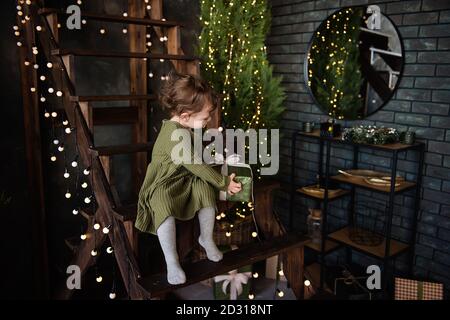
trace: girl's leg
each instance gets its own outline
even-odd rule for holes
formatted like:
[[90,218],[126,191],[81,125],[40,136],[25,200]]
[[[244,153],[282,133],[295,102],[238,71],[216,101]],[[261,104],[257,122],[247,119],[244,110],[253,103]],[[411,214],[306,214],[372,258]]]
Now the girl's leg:
[[174,285],[179,284],[185,283],[186,279],[186,276],[179,263],[179,259],[176,248],[176,230],[175,221],[174,217],[169,217],[157,228],[157,233],[160,244],[163,251],[167,267],[167,279],[169,283]]
[[200,235],[198,240],[200,245],[205,249],[208,259],[212,261],[216,262],[220,261],[223,257],[222,253],[217,247],[214,242],[213,237],[213,232],[215,221],[215,208],[210,207],[200,209],[198,215],[200,227]]

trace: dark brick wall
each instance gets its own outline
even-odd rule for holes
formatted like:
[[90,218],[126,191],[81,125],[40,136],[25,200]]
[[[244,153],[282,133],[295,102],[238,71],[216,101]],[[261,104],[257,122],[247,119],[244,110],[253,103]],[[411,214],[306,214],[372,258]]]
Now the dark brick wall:
[[[291,132],[301,128],[304,121],[323,121],[327,118],[314,103],[305,86],[303,75],[303,63],[308,44],[314,31],[329,14],[344,6],[368,4],[377,4],[398,26],[405,48],[406,62],[399,88],[390,102],[377,112],[364,120],[343,122],[344,127],[359,124],[385,125],[402,130],[410,129],[416,131],[418,139],[426,144],[423,182],[421,192],[421,213],[418,226],[414,263],[414,272],[416,276],[444,282],[450,289],[450,118],[449,114],[450,90],[450,0],[379,1],[357,0],[320,0],[314,1],[272,0],[272,26],[267,41],[269,60],[274,67],[274,73],[283,77],[283,85],[287,93],[286,110],[282,122],[282,131],[285,137],[281,143],[280,178],[286,183],[290,182],[291,158]],[[302,185],[316,181],[318,145],[313,141],[302,141],[297,144],[297,158],[295,176],[296,183]],[[410,237],[414,202],[414,191],[396,197],[393,224],[393,238],[406,240]],[[388,171],[392,163],[389,153],[362,149],[359,159],[359,167]],[[383,209],[386,203],[387,196],[358,190],[357,202],[360,215],[367,217],[371,210],[364,210],[364,204],[369,205],[374,201]],[[346,224],[346,207],[349,201],[344,199],[332,203],[330,215],[330,228],[335,229]],[[400,173],[413,181],[416,177],[418,156],[412,151],[402,155],[399,163]],[[332,148],[332,174],[339,168],[350,167],[352,156],[348,147]],[[306,208],[315,205],[300,197],[295,198],[294,223],[297,228],[303,229],[306,216]],[[276,195],[276,207],[283,219],[287,220],[289,195],[284,189]],[[404,270],[407,262],[403,257],[396,262],[396,269]],[[359,255],[359,262],[372,261]]]

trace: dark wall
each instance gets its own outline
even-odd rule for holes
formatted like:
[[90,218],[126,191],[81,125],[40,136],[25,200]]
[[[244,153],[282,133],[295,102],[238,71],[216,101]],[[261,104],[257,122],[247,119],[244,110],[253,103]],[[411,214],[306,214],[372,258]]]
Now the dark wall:
[[[383,13],[389,16],[399,28],[404,43],[406,62],[400,86],[392,100],[379,111],[362,121],[346,121],[344,125],[368,124],[393,127],[403,131],[407,129],[415,131],[419,140],[426,144],[424,175],[421,193],[421,217],[418,224],[417,242],[415,251],[414,270],[415,275],[443,282],[450,288],[450,118],[449,114],[450,88],[449,66],[450,56],[449,48],[450,32],[450,2],[445,0],[379,1],[355,0],[301,1],[287,0],[272,0],[273,24],[267,42],[270,62],[274,65],[274,72],[284,77],[283,84],[287,92],[286,110],[283,120],[283,129],[287,138],[281,142],[281,176],[283,181],[290,182],[291,158],[291,132],[302,128],[303,121],[323,121],[327,118],[314,103],[305,86],[303,71],[304,57],[313,32],[329,14],[344,6],[354,5],[377,4]],[[318,146],[310,141],[297,144],[298,155],[295,179],[297,184],[315,183]],[[396,196],[393,235],[399,239],[408,239],[412,222],[412,208],[414,204],[414,193],[410,192],[402,196]],[[372,151],[363,148],[359,159],[360,167],[388,171],[392,163],[389,153]],[[415,181],[417,169],[417,155],[409,151],[399,162],[400,174]],[[350,167],[352,156],[349,148],[332,148],[333,174],[339,168]],[[330,223],[334,228],[345,225],[347,200],[340,200],[331,207]],[[295,203],[295,225],[299,228],[303,227],[307,207],[314,205],[297,196]],[[358,190],[358,200],[361,205],[375,202],[382,206],[387,197]],[[287,219],[288,192],[281,192],[278,198],[278,210]],[[398,269],[404,270],[406,261],[401,258],[396,265]],[[370,262],[360,255],[360,261]]]
[[29,195],[26,191],[26,175],[24,137],[24,128],[19,67],[18,54],[13,28],[16,23],[15,17],[15,6],[13,1],[6,1],[1,12],[0,27],[1,32],[0,43],[0,70],[2,71],[0,88],[2,104],[2,115],[0,119],[0,136],[2,148],[1,155],[0,182],[0,193],[11,199],[8,205],[0,204],[2,232],[0,243],[0,251],[2,255],[0,267],[2,276],[0,280],[1,293],[0,298],[6,298],[31,297],[33,293],[32,276],[31,227],[31,209],[29,205],[30,199]]

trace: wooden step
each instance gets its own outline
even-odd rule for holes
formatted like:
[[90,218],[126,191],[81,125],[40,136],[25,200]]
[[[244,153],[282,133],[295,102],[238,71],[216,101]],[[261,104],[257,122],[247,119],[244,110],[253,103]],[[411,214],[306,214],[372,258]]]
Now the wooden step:
[[137,204],[132,204],[128,205],[125,205],[114,209],[114,213],[117,218],[122,221],[130,221],[135,219],[137,212]]
[[106,101],[122,101],[143,100],[156,100],[156,96],[154,95],[102,95],[100,96],[70,96],[70,100],[73,102],[85,102]]
[[299,234],[290,233],[284,236],[275,238],[259,243],[255,243],[244,246],[238,249],[226,252],[220,262],[214,262],[207,260],[203,260],[183,266],[187,280],[184,284],[178,285],[172,285],[167,282],[166,273],[157,274],[139,279],[138,281],[143,288],[148,291],[151,297],[157,297],[176,289],[211,278],[215,276],[225,274],[230,271],[246,265],[254,263],[304,245],[309,239]]
[[98,156],[110,156],[120,154],[125,154],[141,152],[150,152],[153,148],[153,143],[137,143],[133,144],[129,144],[109,146],[105,146],[95,147],[91,150],[96,151]]
[[138,109],[131,106],[125,107],[117,107],[95,108],[92,109],[93,121],[93,125],[103,125],[126,124],[132,124],[138,122]]
[[154,59],[177,60],[183,60],[188,61],[199,60],[200,58],[195,56],[183,55],[172,54],[154,53],[126,52],[104,51],[82,49],[56,49],[51,51],[52,55],[58,55],[63,56],[67,55],[82,56],[105,57],[116,58],[143,58]]
[[[125,24],[145,25],[149,25],[161,27],[172,27],[176,26],[185,27],[184,23],[176,21],[167,21],[150,19],[131,17],[127,17],[116,15],[110,15],[95,13],[90,13],[81,11],[81,17],[84,18],[94,20]],[[51,8],[44,8],[37,11],[41,15],[46,15],[55,14],[67,16],[68,15],[65,11],[57,9]]]

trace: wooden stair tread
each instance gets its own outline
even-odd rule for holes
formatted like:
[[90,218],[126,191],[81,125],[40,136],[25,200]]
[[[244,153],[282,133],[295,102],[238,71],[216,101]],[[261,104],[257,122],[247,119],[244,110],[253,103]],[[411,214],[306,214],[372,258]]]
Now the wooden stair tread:
[[219,262],[214,262],[207,260],[203,260],[183,266],[187,280],[184,284],[178,285],[172,285],[167,282],[166,273],[156,274],[142,278],[138,280],[139,284],[154,297],[160,296],[173,290],[226,273],[237,268],[263,260],[294,248],[302,246],[308,241],[307,237],[297,234],[291,233],[284,236],[273,238],[267,241],[247,245],[235,250],[224,253],[223,259]]
[[[143,18],[131,17],[127,17],[116,15],[98,14],[100,13],[92,13],[81,11],[81,15],[83,18],[87,18],[95,20],[102,21],[112,22],[125,24],[148,25],[163,27],[173,27],[177,26],[184,27],[184,23],[176,21],[168,21],[158,20]],[[57,14],[64,15],[68,15],[65,11],[53,8],[43,8],[38,11],[38,14],[42,15]]]
[[98,153],[99,156],[107,156],[119,154],[123,154],[141,152],[148,152],[152,150],[154,144],[152,143],[135,143],[131,144],[117,145],[109,146],[105,146],[95,147],[91,149],[94,150]]
[[60,55],[91,56],[100,57],[123,58],[142,58],[155,59],[178,60],[183,60],[190,61],[199,59],[199,57],[186,55],[179,55],[159,53],[152,53],[130,52],[102,51],[96,50],[84,49],[56,49],[51,51],[52,55]]
[[99,96],[70,96],[70,100],[73,102],[84,102],[105,101],[118,101],[139,100],[156,100],[156,96],[154,95],[101,95]]

